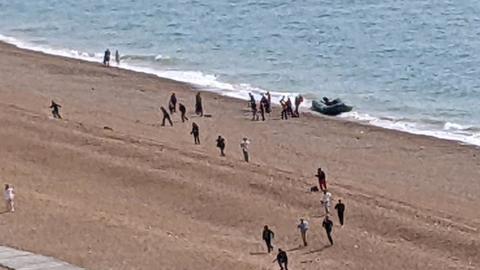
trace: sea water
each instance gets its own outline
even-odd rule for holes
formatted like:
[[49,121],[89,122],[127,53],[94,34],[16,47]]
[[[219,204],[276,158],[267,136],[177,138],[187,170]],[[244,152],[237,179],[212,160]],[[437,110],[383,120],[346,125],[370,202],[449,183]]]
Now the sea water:
[[113,53],[117,48],[121,55],[121,67],[147,72],[197,85],[204,89],[240,98],[248,98],[248,92],[259,93],[267,90],[276,93],[276,97],[300,93],[310,100],[325,96],[338,97],[354,107],[354,111],[343,116],[380,126],[480,145],[480,17],[480,2],[472,0],[270,0],[81,0],[44,0],[14,1],[0,0],[0,39],[22,47],[70,57],[101,62],[103,51],[108,47]]

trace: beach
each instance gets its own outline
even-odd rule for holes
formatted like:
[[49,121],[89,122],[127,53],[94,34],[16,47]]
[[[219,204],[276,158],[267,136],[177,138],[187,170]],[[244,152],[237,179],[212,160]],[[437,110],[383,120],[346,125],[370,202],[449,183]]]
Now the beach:
[[[191,85],[112,67],[24,50],[2,43],[0,49],[0,179],[16,187],[17,212],[0,214],[0,236],[2,244],[54,257],[90,269],[278,269],[273,255],[266,254],[260,231],[267,224],[276,234],[274,245],[288,251],[290,269],[480,269],[480,152],[477,147],[431,137],[416,135],[305,113],[298,119],[280,120],[280,110],[276,107],[267,121],[251,121],[251,114],[245,101],[202,92],[205,112],[213,117],[194,117],[195,88]],[[340,198],[346,203],[346,225],[341,229],[334,214],[333,244],[331,248],[321,225],[323,210],[320,204],[320,194],[308,192],[317,183],[315,172],[321,166],[327,174],[327,183],[335,201]],[[171,92],[186,106],[190,120],[183,124],[178,113],[173,115],[174,126],[161,127],[160,106],[167,106]],[[301,216],[310,222],[309,247],[299,248],[301,241],[296,225]],[[243,136],[250,139],[251,163],[244,163],[239,145]],[[62,120],[52,119],[49,107],[52,100],[61,105]],[[226,157],[220,157],[215,141],[219,134],[226,138]],[[192,122],[199,124],[201,145],[194,145],[190,131]]]

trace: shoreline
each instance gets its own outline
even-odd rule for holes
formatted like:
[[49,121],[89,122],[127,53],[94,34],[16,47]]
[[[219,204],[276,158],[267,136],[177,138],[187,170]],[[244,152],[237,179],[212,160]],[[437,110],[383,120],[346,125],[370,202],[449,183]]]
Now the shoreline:
[[[287,249],[292,269],[328,269],[471,269],[480,266],[480,218],[477,207],[480,203],[480,157],[478,148],[456,142],[391,130],[341,119],[333,119],[306,113],[300,118],[282,121],[277,107],[266,122],[253,122],[245,101],[202,91],[205,111],[212,118],[196,117],[192,112],[195,89],[190,85],[148,74],[113,68],[105,68],[97,64],[25,50],[0,43],[0,148],[1,180],[15,186],[17,205],[15,214],[2,214],[0,233],[3,244],[51,256],[90,269],[270,269],[273,256],[265,253],[260,233],[266,223],[276,232],[275,246]],[[323,229],[319,194],[307,192],[317,182],[314,175],[319,166],[327,172],[327,184],[335,199],[341,198],[347,205],[346,226],[341,229],[334,214],[334,247],[328,247]],[[173,115],[174,126],[160,127],[159,106],[166,105],[171,91],[187,106],[189,123],[182,123],[177,114]],[[301,216],[310,221],[309,246],[302,248],[296,226]],[[244,135],[250,138],[251,163],[242,162],[239,144]],[[62,120],[51,119],[49,106],[52,99],[61,104]],[[220,157],[214,141],[219,134],[227,139],[226,157]],[[194,145],[190,133],[192,121],[200,125],[201,145]]]
[[[418,122],[391,120],[387,120],[364,113],[360,114],[354,111],[353,114],[348,113],[339,117],[334,117],[337,119],[343,119],[358,123],[411,134],[431,137],[444,140],[453,141],[464,144],[480,147],[480,139],[472,138],[472,136],[461,135],[450,131],[445,131],[441,129],[428,129],[405,127],[405,125],[412,124],[419,124]],[[238,90],[226,89],[234,86],[231,84],[215,80],[214,85],[203,85],[199,82],[196,83],[180,79],[177,75],[167,75],[168,71],[159,71],[152,68],[123,64],[123,66],[110,66],[113,68],[154,75],[160,78],[172,80],[181,83],[185,83],[192,86],[200,91],[208,92],[223,96],[244,100],[248,100],[248,93],[252,91],[258,100],[259,93],[268,91],[259,88],[244,90]],[[87,55],[81,52],[75,51],[77,55],[68,55],[67,51],[62,51],[58,49],[50,49],[39,47],[36,48],[15,38],[7,36],[0,35],[1,39],[0,42],[17,47],[17,48],[53,56],[63,57],[88,62],[101,64],[101,60],[96,56]],[[290,95],[292,98],[296,93],[271,92],[273,95],[273,101],[277,106],[282,95]],[[301,106],[302,111],[308,113],[313,113],[314,116],[318,115],[322,116],[311,111],[309,106],[305,104],[312,101],[306,100]],[[380,122],[385,122],[382,124],[375,124]]]

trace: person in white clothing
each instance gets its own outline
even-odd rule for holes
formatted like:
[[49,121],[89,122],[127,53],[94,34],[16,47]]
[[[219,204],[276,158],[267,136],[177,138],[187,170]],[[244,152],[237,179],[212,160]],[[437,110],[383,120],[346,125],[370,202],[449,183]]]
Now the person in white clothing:
[[331,193],[326,190],[324,190],[323,193],[322,204],[325,208],[326,215],[327,214],[331,213],[329,211],[331,205],[332,195]]
[[306,234],[309,228],[308,222],[303,219],[300,219],[300,225],[299,223],[297,227],[298,227],[301,233],[301,235],[303,242],[304,246],[307,246]]
[[240,144],[241,149],[244,156],[244,160],[247,162],[249,162],[249,156],[248,147],[250,143],[251,142],[247,139],[249,138],[244,137],[241,143]]
[[7,184],[5,186],[4,196],[6,203],[7,211],[12,212],[14,212],[14,201],[15,193],[13,188],[14,187]]

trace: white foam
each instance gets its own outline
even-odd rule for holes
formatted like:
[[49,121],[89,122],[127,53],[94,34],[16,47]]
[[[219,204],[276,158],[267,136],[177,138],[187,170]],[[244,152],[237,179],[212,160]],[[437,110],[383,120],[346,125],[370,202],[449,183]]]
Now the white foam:
[[389,129],[401,131],[414,134],[430,136],[443,139],[458,141],[469,144],[480,146],[480,133],[468,132],[464,131],[471,127],[447,122],[442,130],[441,127],[436,128],[430,125],[424,124],[417,122],[402,120],[396,120],[392,117],[388,120],[375,117],[368,114],[363,114],[356,112],[350,112],[341,115],[341,117],[366,123],[376,126]]

